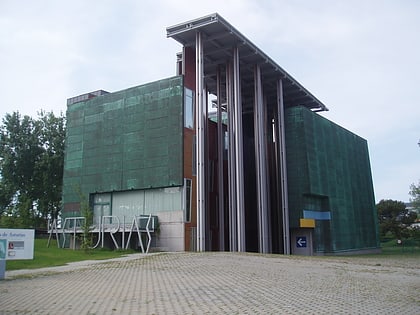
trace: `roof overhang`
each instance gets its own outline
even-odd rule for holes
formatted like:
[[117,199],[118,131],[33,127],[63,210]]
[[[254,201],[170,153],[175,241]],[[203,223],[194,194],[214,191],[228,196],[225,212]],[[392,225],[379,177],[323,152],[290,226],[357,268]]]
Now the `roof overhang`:
[[[204,47],[204,69],[206,84],[210,92],[215,94],[216,88],[216,77],[217,67],[224,64],[232,58],[232,48],[236,46],[239,50],[242,84],[242,89],[246,91],[253,91],[253,69],[256,64],[260,65],[263,78],[263,82],[266,95],[276,95],[276,82],[282,78],[284,103],[286,107],[297,106],[304,106],[314,111],[327,111],[328,108],[274,61],[230,24],[218,14],[215,13],[210,15],[172,26],[167,28],[167,37],[173,38],[185,47],[191,47],[195,48],[196,34],[199,31],[202,35]],[[247,86],[249,83],[249,90]]]

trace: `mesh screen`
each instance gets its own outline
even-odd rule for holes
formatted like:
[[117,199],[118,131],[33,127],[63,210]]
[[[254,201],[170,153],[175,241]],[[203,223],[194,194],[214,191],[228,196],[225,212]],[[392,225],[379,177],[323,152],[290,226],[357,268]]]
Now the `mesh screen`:
[[331,212],[331,220],[317,220],[314,232],[315,245],[314,250],[320,252],[331,252],[379,247],[377,220],[367,141],[304,107],[294,107],[286,110],[286,142],[290,221],[291,228],[299,228],[299,219],[303,217],[303,210],[327,211]]
[[79,202],[80,198],[80,192],[86,196],[90,193],[176,186],[183,185],[183,171],[182,167],[183,153],[183,80],[182,76],[178,76],[100,96],[68,106],[67,115],[67,124],[66,147],[63,186],[63,203]]

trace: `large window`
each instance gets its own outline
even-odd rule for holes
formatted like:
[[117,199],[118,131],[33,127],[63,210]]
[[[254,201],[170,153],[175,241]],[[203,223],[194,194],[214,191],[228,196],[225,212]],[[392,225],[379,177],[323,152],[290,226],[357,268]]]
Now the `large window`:
[[194,91],[187,88],[185,88],[184,105],[184,127],[192,129],[194,128]]
[[94,214],[93,220],[94,224],[99,224],[100,222],[101,217],[105,216],[109,216],[112,214],[111,207],[111,194],[109,193],[105,193],[101,194],[95,194],[93,197],[93,216]]

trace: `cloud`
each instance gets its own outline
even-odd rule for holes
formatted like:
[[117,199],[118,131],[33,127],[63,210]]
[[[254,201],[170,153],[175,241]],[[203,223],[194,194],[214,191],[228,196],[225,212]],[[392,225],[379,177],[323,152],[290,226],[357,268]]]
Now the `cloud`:
[[361,1],[258,1],[254,0],[212,1],[163,0],[149,1],[87,1],[75,0],[70,2],[40,0],[38,1],[0,2],[0,92],[2,96],[0,115],[16,110],[34,116],[39,109],[65,111],[67,98],[98,89],[113,91],[175,75],[175,54],[182,48],[176,41],[166,38],[166,27],[217,11],[331,109],[324,116],[367,139],[369,144],[377,198],[386,198],[388,193],[397,199],[407,200],[407,187],[419,177],[420,153],[417,144],[420,134],[418,119],[420,112],[417,95],[420,78],[420,39],[418,35],[420,2],[383,0]]

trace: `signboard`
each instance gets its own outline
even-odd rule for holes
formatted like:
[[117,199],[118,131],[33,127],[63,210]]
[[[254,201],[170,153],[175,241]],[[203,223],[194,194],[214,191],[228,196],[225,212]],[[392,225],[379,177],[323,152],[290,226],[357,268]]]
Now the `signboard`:
[[34,229],[0,229],[0,260],[8,260],[29,259],[33,259],[34,249]]
[[306,236],[297,236],[296,239],[296,247],[299,248],[306,248],[307,246],[307,241]]
[[300,227],[303,228],[315,228],[315,219],[307,219],[301,218],[300,221]]

